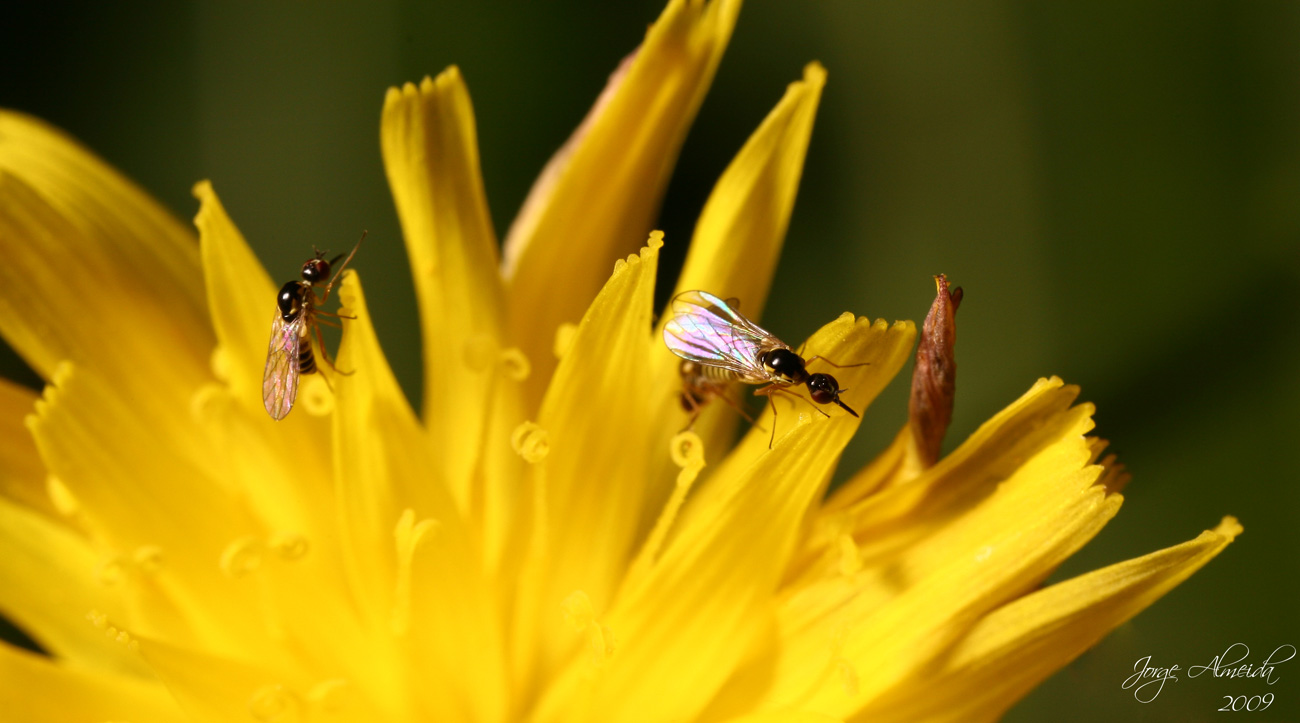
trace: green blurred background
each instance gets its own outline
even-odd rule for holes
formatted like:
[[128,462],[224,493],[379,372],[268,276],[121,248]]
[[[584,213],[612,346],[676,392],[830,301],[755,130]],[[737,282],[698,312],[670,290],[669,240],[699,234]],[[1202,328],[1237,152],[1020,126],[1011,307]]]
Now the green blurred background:
[[[888,319],[921,319],[933,297],[932,273],[944,272],[967,292],[959,319],[957,406],[949,447],[1044,375],[1059,374],[1098,405],[1098,427],[1135,476],[1120,516],[1055,577],[1063,577],[1189,539],[1227,514],[1239,515],[1247,532],[1207,568],[1042,686],[1006,719],[1210,721],[1226,695],[1276,693],[1277,703],[1251,720],[1300,720],[1300,659],[1278,669],[1280,681],[1183,679],[1143,706],[1119,686],[1141,656],[1159,663],[1204,664],[1233,642],[1248,644],[1256,662],[1280,644],[1300,644],[1298,564],[1300,340],[1300,3],[769,2],[746,6],[708,98],[687,140],[661,215],[668,261],[679,264],[696,215],[721,170],[808,60],[821,60],[830,72],[794,216],[764,325],[795,341],[846,309]],[[503,234],[541,165],[578,122],[618,61],[638,43],[661,2],[460,3],[228,0],[192,3],[8,3],[0,33],[0,104],[37,114],[67,129],[187,219],[195,212],[190,185],[208,177],[275,279],[293,277],[311,244],[344,250],[364,227],[372,234],[357,268],[385,283],[367,286],[381,339],[410,396],[419,399],[419,345],[412,287],[379,155],[378,120],[384,89],[459,63],[470,85],[478,120],[483,170],[496,228]],[[840,470],[856,469],[887,441],[906,417],[906,372],[871,409]],[[7,349],[0,360],[4,376],[37,382]]]

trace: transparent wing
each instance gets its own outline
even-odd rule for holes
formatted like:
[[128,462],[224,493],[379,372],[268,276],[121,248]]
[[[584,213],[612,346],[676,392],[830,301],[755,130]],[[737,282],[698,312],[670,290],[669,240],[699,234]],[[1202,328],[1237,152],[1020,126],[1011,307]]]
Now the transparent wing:
[[732,304],[704,291],[686,291],[675,297],[670,305],[671,317],[664,327],[664,342],[673,353],[685,359],[735,372],[743,381],[762,382],[767,380],[768,374],[758,359],[760,354],[769,349],[786,347],[778,339],[740,314]]
[[291,410],[296,398],[299,384],[299,369],[298,362],[300,346],[302,342],[302,327],[306,320],[306,314],[301,314],[286,323],[277,307],[272,323],[272,329],[263,381],[263,393],[264,405],[269,415],[276,420],[283,419]]

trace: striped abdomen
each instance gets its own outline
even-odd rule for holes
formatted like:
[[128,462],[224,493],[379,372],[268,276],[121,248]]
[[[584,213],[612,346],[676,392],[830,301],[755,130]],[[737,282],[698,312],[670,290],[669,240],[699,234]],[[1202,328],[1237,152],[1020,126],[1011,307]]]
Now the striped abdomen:
[[310,342],[305,339],[299,348],[297,363],[299,374],[310,374],[316,372],[316,365]]
[[[688,374],[715,384],[727,384],[737,380],[738,376],[735,372],[722,367],[685,361],[682,370],[684,377]],[[686,368],[687,364],[693,367],[688,372]]]
[[738,377],[730,370],[698,363],[690,360],[682,360],[679,370],[683,383],[680,401],[684,410],[693,414],[713,397],[724,393],[728,385]]

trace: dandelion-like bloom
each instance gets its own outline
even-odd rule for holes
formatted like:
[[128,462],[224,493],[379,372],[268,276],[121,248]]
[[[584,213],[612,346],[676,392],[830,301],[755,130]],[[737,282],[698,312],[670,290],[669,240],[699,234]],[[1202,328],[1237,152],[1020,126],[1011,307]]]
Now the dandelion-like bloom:
[[[651,302],[661,237],[609,266],[644,238],[677,150],[727,42],[738,3],[672,3],[538,182],[499,254],[480,181],[472,108],[457,70],[388,93],[382,115],[382,150],[415,275],[425,349],[423,416],[409,408],[376,341],[358,272],[345,273],[338,293],[349,316],[336,364],[352,376],[306,376],[294,412],[274,423],[262,408],[260,385],[276,285],[256,261],[207,182],[197,185],[199,242],[135,187],[58,132],[22,115],[0,114],[0,332],[48,383],[42,395],[0,384],[0,608],[50,654],[0,647],[0,706],[12,721],[654,721],[987,720],[1212,558],[1241,530],[1231,518],[1191,541],[1044,588],[1039,584],[1117,512],[1124,475],[1091,436],[1091,408],[1058,380],[1042,380],[941,460],[937,453],[951,404],[954,297],[943,284],[923,331],[909,423],[880,457],[827,497],[827,480],[858,419],[783,410],[770,451],[771,410],[732,448],[733,412],[715,403],[685,435],[675,358],[660,343]],[[740,297],[757,318],[786,228],[825,72],[811,64],[741,150],[703,210],[678,287]],[[837,370],[848,404],[862,412],[910,356],[917,328],[842,315],[808,339],[804,354],[870,365]]]

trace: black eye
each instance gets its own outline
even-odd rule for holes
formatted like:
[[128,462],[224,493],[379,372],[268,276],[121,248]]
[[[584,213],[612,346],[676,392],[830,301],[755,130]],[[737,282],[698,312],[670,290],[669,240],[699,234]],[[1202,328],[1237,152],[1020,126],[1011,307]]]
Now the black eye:
[[810,395],[815,402],[822,404],[827,404],[832,402],[837,398],[838,392],[838,383],[830,375],[818,373],[811,375],[807,383],[810,391]]
[[310,283],[316,283],[324,280],[328,277],[329,271],[329,263],[320,259],[312,259],[304,264],[301,274],[304,280]]

